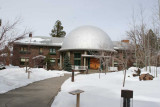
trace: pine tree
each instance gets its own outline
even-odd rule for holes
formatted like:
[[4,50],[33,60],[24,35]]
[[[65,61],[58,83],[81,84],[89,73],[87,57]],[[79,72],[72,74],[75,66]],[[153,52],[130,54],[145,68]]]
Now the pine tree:
[[49,54],[48,54],[45,59],[44,61],[45,61],[47,68],[48,71],[51,67],[50,56]]
[[53,37],[63,37],[67,34],[65,33],[67,32],[63,31],[63,27],[61,21],[57,20],[54,26],[54,29],[52,29],[50,35]]
[[71,71],[72,70],[71,67],[70,60],[67,54],[66,54],[64,58],[64,70],[67,71]]
[[155,33],[150,29],[147,34],[147,36],[149,44],[148,44],[151,50],[152,50],[158,46],[156,46],[157,44],[157,37]]

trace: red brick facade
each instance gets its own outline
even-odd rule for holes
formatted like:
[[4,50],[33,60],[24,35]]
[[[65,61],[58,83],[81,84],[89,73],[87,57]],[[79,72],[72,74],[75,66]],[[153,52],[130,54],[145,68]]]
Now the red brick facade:
[[[56,63],[52,64],[51,69],[59,69],[59,61],[60,55],[58,49],[59,51],[60,47],[54,46],[39,46],[33,45],[35,46],[31,45],[32,46],[18,44],[14,44],[13,49],[13,59],[12,63],[14,66],[18,66],[22,67],[25,65],[21,64],[21,58],[29,58],[29,66],[31,67],[35,67],[34,61],[33,58],[39,55],[47,56],[49,54],[51,59],[53,59],[56,61],[54,62]],[[50,54],[50,49],[52,49],[50,48],[55,49],[56,53],[54,54]],[[27,49],[26,51],[22,51],[21,48],[23,49]],[[40,51],[40,47],[41,49],[41,54]]]

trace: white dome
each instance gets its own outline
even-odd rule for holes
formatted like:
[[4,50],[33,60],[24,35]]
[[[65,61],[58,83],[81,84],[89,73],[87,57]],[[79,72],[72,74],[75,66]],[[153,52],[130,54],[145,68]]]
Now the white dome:
[[90,26],[84,26],[80,27],[70,32],[65,38],[63,42],[62,46],[60,50],[62,51],[69,50],[101,50],[110,51],[114,51],[113,46],[113,44],[109,36],[102,30],[96,27]]

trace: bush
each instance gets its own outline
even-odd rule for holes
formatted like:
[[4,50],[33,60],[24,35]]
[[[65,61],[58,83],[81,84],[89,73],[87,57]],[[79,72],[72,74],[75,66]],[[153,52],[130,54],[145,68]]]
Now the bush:
[[70,71],[70,73],[72,69],[71,68],[70,60],[67,54],[66,54],[64,58],[64,65],[63,69],[66,71]]

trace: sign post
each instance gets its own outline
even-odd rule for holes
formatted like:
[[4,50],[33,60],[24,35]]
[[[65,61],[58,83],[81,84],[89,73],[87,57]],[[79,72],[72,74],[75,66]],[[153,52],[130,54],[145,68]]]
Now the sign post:
[[69,92],[69,93],[73,95],[77,95],[76,103],[76,107],[80,107],[80,93],[81,93],[85,92],[82,90],[78,90],[80,89],[76,90]]
[[[133,91],[131,90],[121,90],[121,96],[123,100],[122,99],[123,102],[121,107],[133,107]],[[131,99],[132,99],[132,100],[131,101]]]
[[74,82],[74,70],[72,68],[72,76],[71,81]]

